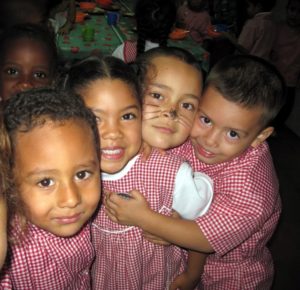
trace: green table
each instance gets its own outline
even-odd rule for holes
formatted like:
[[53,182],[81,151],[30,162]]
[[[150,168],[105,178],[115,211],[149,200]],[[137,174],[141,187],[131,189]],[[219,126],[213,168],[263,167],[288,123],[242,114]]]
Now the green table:
[[[99,54],[99,52],[104,55],[110,55],[114,50],[117,47],[126,40],[136,40],[136,35],[133,29],[135,26],[135,22],[133,17],[126,17],[121,14],[125,12],[129,12],[132,8],[127,4],[124,5],[124,1],[120,1],[119,3],[121,7],[120,12],[120,18],[118,24],[115,26],[111,26],[107,24],[106,15],[91,15],[82,23],[76,23],[71,32],[67,35],[57,35],[57,42],[61,56],[65,59],[73,59],[75,58],[80,59],[93,54]],[[209,56],[208,52],[195,42],[188,36],[188,37],[183,40],[168,40],[168,46],[175,46],[183,48],[194,54],[195,56],[202,64],[203,69],[207,71],[209,63]],[[82,31],[86,25],[92,26],[95,31],[95,37],[93,41],[85,42],[82,38]]]

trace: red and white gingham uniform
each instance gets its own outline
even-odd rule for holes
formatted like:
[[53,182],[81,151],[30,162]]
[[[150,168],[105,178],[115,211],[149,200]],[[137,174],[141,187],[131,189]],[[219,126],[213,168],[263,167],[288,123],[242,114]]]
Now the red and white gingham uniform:
[[216,252],[208,256],[202,278],[202,282],[205,289],[261,289],[265,290],[270,288],[273,277],[273,264],[271,255],[266,246],[276,227],[281,212],[281,203],[278,188],[278,183],[272,160],[267,143],[262,144],[256,148],[250,147],[241,155],[230,161],[213,165],[208,165],[199,161],[196,157],[191,142],[187,141],[184,145],[171,151],[174,154],[186,157],[192,165],[194,170],[204,172],[212,178],[214,183],[214,199],[210,208],[206,215],[198,218],[196,222]]
[[[80,289],[85,290],[91,288],[90,267],[95,255],[91,242],[90,229],[90,225],[85,226],[77,235],[69,238],[58,237],[31,224],[28,225],[28,234],[22,244],[18,245],[12,245],[11,252],[11,261],[7,267],[1,272],[0,289],[36,289],[41,290]],[[14,231],[13,235],[17,235]]]
[[[173,280],[185,267],[185,260],[183,250],[175,246],[161,246],[149,242],[142,237],[141,229],[134,227],[123,226],[110,221],[106,215],[103,207],[99,210],[98,214],[92,224],[92,238],[96,252],[96,259],[92,269],[92,288],[97,289],[114,290],[118,289],[131,290],[143,289],[144,290],[159,290],[168,289],[169,285]],[[175,156],[162,156],[157,152],[153,152],[146,162],[142,162],[139,156],[136,160],[130,171],[124,176],[118,180],[111,181],[102,179],[104,190],[107,189],[116,192],[128,192],[134,189],[139,190],[146,198],[151,208],[156,211],[168,215],[171,213],[172,201],[172,195],[174,188],[175,176],[182,162],[177,158],[169,158]]]
[[[116,57],[122,60],[126,63],[130,63],[135,61],[137,54],[137,44],[136,40],[135,42],[127,40],[128,41],[126,41],[116,48],[112,54],[112,56]],[[145,51],[146,51],[159,46],[159,44],[146,40],[145,45]]]

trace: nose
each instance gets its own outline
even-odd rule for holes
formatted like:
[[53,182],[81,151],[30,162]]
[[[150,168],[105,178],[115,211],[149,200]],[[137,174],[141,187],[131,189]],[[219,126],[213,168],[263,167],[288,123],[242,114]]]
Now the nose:
[[75,208],[81,201],[80,189],[78,187],[74,181],[72,181],[74,180],[70,181],[64,185],[62,185],[58,193],[58,203],[60,207],[62,207]]
[[177,112],[175,108],[172,108],[167,111],[164,111],[163,114],[163,116],[169,118],[173,120],[175,120],[178,116]]
[[217,147],[218,145],[219,134],[218,131],[213,128],[209,128],[206,133],[203,137],[204,137],[204,141],[207,146],[212,147]]
[[122,135],[122,129],[120,124],[116,121],[109,121],[111,122],[106,122],[100,125],[100,134],[103,139],[117,139],[121,137]]
[[33,88],[33,84],[30,77],[25,75],[26,76],[22,76],[22,77],[19,81],[17,85],[18,90],[21,91],[27,90]]

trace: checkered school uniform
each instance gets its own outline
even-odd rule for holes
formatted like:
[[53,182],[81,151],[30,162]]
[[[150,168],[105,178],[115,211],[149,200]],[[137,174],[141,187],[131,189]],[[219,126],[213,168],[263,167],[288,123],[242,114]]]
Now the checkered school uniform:
[[[19,245],[12,245],[10,254],[11,260],[6,269],[1,272],[0,281],[0,289],[28,289],[49,290],[70,289],[75,290],[79,289],[86,290],[91,288],[90,268],[94,257],[94,251],[91,243],[90,230],[90,225],[85,226],[77,235],[69,238],[58,237],[29,223],[28,232],[25,240]],[[16,236],[16,230],[12,234]]]
[[[134,290],[138,289],[149,290],[159,290],[168,289],[168,287],[173,280],[185,267],[185,257],[183,251],[179,247],[173,246],[160,246],[147,241],[142,236],[142,232],[139,228],[119,225],[110,221],[106,215],[103,206],[101,208],[92,224],[92,238],[96,253],[96,259],[92,269],[92,288],[97,289],[114,290],[119,289]],[[172,156],[162,156],[157,152],[153,152],[146,162],[142,162],[138,156],[128,173],[118,180],[108,180],[102,179],[104,189],[116,192],[128,192],[134,189],[139,190],[146,198],[151,208],[156,211],[168,215],[171,213],[172,201],[172,195],[174,188],[175,176],[182,162],[180,159],[169,158]]]
[[267,143],[263,143],[256,148],[249,147],[243,154],[230,161],[219,164],[209,165],[200,162],[195,155],[192,144],[188,141],[180,147],[170,152],[186,157],[192,165],[195,171],[204,172],[212,178],[214,183],[214,199],[208,213],[196,220],[199,227],[214,249],[215,253],[208,256],[202,278],[204,289],[228,289],[232,290],[239,289],[270,289],[272,281],[274,269],[271,255],[266,246],[276,227],[281,211],[281,203],[278,188],[278,182]]

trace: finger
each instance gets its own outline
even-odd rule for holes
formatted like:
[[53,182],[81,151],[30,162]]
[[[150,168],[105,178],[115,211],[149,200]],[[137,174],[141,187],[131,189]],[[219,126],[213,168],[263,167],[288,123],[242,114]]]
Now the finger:
[[118,223],[118,219],[109,211],[106,209],[105,208],[105,212],[109,219],[114,222],[117,223]]

